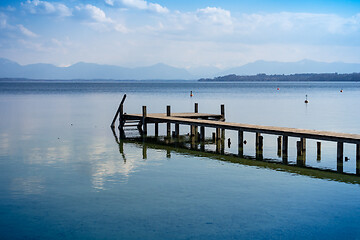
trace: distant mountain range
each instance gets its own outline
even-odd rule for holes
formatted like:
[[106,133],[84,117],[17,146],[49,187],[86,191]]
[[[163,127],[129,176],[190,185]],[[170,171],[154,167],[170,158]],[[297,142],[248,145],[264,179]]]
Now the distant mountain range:
[[68,67],[58,67],[54,65],[41,63],[37,64],[22,65],[4,58],[0,58],[0,78],[16,78],[39,79],[57,79],[61,80],[78,79],[98,79],[129,80],[185,80],[203,78],[209,78],[233,74],[240,75],[255,75],[260,73],[269,74],[284,74],[307,73],[347,73],[360,72],[360,64],[354,63],[347,63],[337,62],[331,63],[319,62],[308,60],[304,60],[296,62],[280,62],[258,61],[246,64],[242,66],[225,70],[221,70],[213,67],[205,67],[185,69],[177,68],[161,63],[146,67],[129,68],[111,65],[104,65],[80,62]]

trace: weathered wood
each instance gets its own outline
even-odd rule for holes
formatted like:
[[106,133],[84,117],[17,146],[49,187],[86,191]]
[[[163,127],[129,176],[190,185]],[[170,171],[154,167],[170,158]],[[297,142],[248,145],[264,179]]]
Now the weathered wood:
[[[170,138],[171,130],[171,123],[169,122],[167,122],[167,137]],[[167,105],[166,111],[166,115],[169,116],[171,115],[171,106],[169,105]]]
[[258,138],[258,148],[256,153],[257,155],[257,159],[262,160],[263,160],[263,136],[259,135]]
[[[175,117],[175,113],[171,117],[167,117],[162,114],[148,114],[147,119],[151,122],[166,122],[177,123],[187,125],[195,125],[216,128],[222,128],[230,130],[240,130],[250,132],[262,132],[263,134],[286,135],[290,137],[298,137],[314,139],[329,141],[339,141],[356,144],[360,143],[360,134],[355,134],[339,133],[326,131],[308,130],[292,128],[281,127],[265,126],[246,124],[226,122],[210,120],[198,119],[191,119],[191,115],[187,113],[187,117]],[[129,114],[123,115],[128,119],[139,119],[142,115]]]
[[142,122],[143,128],[142,130],[145,137],[147,134],[147,124],[146,119],[147,121],[146,117],[147,119],[147,111],[146,106],[142,106]]
[[215,142],[216,140],[216,133],[214,131],[212,134],[212,141]]
[[317,142],[317,161],[321,161],[321,142]]
[[301,144],[301,148],[302,154],[306,154],[306,138],[302,137],[300,140]]
[[175,126],[175,136],[178,137],[179,137],[180,133],[180,128],[178,123],[176,123]]
[[123,114],[123,104],[126,98],[126,94],[124,94],[124,95],[115,114],[115,115],[111,124],[111,128],[114,128],[115,126],[115,122],[117,118],[117,117],[120,113],[120,119],[119,119],[121,123],[122,118],[121,120],[121,118]]
[[243,157],[243,147],[244,143],[243,142],[244,140],[243,131],[238,131],[238,153],[239,157]]
[[261,135],[259,132],[256,132],[255,137],[255,151],[257,152],[259,149],[259,141],[260,143],[259,139]]
[[194,106],[194,113],[198,113],[198,103],[195,103]]
[[281,157],[282,143],[282,137],[280,136],[278,136],[277,141],[277,153],[278,157]]
[[337,171],[339,172],[343,172],[343,147],[344,143],[342,142],[337,142]]
[[287,135],[283,135],[282,151],[282,159],[284,164],[287,164],[288,162],[288,137]]
[[220,128],[216,128],[216,140],[217,142],[220,138]]
[[223,104],[221,104],[221,115],[223,120],[225,120],[225,105]]
[[200,140],[203,141],[205,140],[205,128],[206,127],[202,126],[200,128]]

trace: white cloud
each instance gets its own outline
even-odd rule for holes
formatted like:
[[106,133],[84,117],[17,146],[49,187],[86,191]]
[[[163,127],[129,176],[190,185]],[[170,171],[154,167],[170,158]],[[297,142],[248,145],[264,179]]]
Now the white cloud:
[[77,6],[76,5],[74,13],[75,17],[82,19],[85,23],[98,31],[109,31],[114,30],[118,32],[124,33],[128,32],[128,29],[124,25],[113,20],[109,17],[107,17],[104,11],[97,7],[89,4],[85,5]]
[[105,12],[99,8],[95,6],[88,4],[87,5],[81,6],[76,6],[75,8],[77,16],[82,18],[85,19],[91,19],[92,21],[104,23],[108,22],[112,22],[112,20],[106,16]]
[[20,24],[16,26],[18,27],[18,28],[23,35],[30,37],[37,37],[37,34],[34,33],[22,25]]
[[105,0],[105,3],[109,5],[114,7],[117,6],[121,6],[121,5],[126,7],[149,11],[159,13],[167,13],[170,11],[165,7],[164,7],[159,4],[155,3],[150,3],[144,0]]
[[205,21],[212,23],[224,25],[231,25],[232,23],[231,15],[230,11],[222,9],[223,8],[209,7],[205,7],[207,8],[197,10],[197,15],[200,20]]
[[51,3],[46,1],[34,0],[28,0],[25,2],[21,3],[22,7],[28,11],[33,14],[37,14],[54,15],[65,17],[67,16],[71,16],[71,10],[65,5],[61,3]]

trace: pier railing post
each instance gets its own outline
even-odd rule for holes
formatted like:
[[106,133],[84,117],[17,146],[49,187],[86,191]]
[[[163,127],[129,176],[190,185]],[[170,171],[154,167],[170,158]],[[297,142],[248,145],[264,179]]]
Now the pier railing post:
[[[198,127],[195,125],[193,125],[191,130],[192,132],[191,134],[196,138],[194,139],[198,139]],[[198,103],[195,103],[194,106],[194,113],[198,113]]]
[[147,134],[147,122],[146,124],[147,111],[146,106],[142,106],[142,116],[143,132],[144,136],[148,135]]
[[223,104],[221,104],[221,115],[222,119],[220,120],[224,121],[225,119],[225,105]]
[[343,171],[343,142],[337,142],[337,171],[342,173]]
[[[171,123],[169,122],[167,122],[167,137],[170,138],[171,134]],[[169,105],[167,105],[166,111],[166,115],[169,116],[171,115],[171,106]]]

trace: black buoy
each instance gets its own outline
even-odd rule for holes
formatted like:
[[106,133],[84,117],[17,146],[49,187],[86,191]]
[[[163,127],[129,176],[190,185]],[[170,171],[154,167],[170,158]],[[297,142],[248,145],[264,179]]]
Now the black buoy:
[[243,143],[246,145],[247,143],[247,141],[245,139]]
[[309,102],[307,98],[307,94],[306,96],[305,103],[307,104]]
[[193,97],[193,93],[194,92],[190,91],[190,97]]
[[230,148],[231,144],[231,140],[232,139],[228,138],[228,148]]

